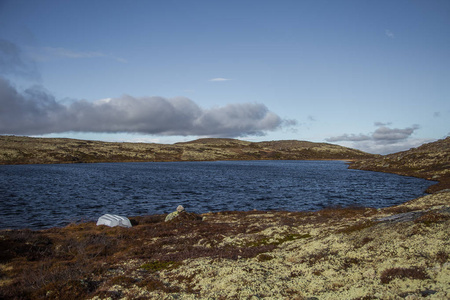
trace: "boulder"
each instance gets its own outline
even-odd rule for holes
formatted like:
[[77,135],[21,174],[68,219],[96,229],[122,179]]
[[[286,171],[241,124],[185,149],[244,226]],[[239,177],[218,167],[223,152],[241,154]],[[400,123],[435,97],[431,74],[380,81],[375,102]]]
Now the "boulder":
[[180,213],[185,211],[184,207],[181,205],[180,204],[177,208],[177,210],[167,215],[165,219],[165,222],[169,221],[173,219],[179,215]]
[[111,227],[119,226],[128,228],[132,227],[130,220],[128,218],[121,216],[109,214],[105,214],[100,217],[97,222],[97,226],[101,225],[105,225]]
[[186,212],[183,206],[179,205],[177,208],[177,210],[167,215],[165,219],[165,222],[171,221],[175,219],[178,220],[182,221],[184,220],[195,221],[202,220],[202,217],[195,213],[192,213]]

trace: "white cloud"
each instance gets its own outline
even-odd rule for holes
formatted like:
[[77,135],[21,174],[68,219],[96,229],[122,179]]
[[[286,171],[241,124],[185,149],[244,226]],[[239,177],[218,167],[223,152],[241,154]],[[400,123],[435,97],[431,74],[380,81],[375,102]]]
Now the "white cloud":
[[220,82],[229,81],[232,79],[222,78],[218,77],[220,78],[213,78],[208,81],[213,82]]
[[385,31],[385,35],[390,38],[392,39],[396,37],[395,36],[393,32],[391,30],[387,29]]
[[392,122],[385,122],[387,123],[379,122],[374,122],[374,126],[385,126],[392,125]]

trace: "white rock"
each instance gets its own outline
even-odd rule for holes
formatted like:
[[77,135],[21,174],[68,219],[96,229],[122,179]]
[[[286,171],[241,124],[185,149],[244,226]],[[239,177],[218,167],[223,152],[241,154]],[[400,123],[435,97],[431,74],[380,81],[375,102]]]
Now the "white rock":
[[99,218],[96,225],[98,226],[101,225],[105,225],[111,227],[119,226],[121,227],[125,227],[129,228],[132,227],[130,220],[128,218],[116,215],[109,214],[105,214]]

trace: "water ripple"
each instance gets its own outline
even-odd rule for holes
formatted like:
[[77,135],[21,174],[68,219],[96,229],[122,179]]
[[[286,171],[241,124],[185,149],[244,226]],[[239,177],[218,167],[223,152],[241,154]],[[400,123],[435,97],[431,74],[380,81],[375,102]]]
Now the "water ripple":
[[126,216],[170,213],[181,203],[190,211],[201,213],[212,211],[239,210],[316,210],[331,206],[366,206],[379,208],[398,204],[423,195],[423,191],[434,182],[421,179],[390,174],[355,170],[349,170],[344,162],[338,161],[223,161],[217,162],[126,163],[39,165],[0,166],[0,228],[31,228],[35,229],[62,226],[82,220],[95,220],[101,215],[106,213],[117,214]]

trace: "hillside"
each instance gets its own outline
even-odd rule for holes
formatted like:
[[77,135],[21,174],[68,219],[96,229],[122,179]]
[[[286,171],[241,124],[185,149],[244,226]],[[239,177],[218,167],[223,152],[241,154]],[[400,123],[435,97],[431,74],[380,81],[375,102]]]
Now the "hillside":
[[439,184],[433,186],[427,191],[432,193],[441,190],[450,188],[450,137],[423,145],[419,147],[410,149],[410,150],[382,156],[375,157],[368,159],[359,160],[350,165],[350,168],[383,172],[394,173],[402,175],[419,177],[439,181]]
[[202,161],[225,160],[300,160],[323,159],[341,159],[350,160],[374,157],[374,155],[357,150],[331,144],[294,141],[250,142],[233,139],[203,139],[170,145],[164,144],[140,143],[117,143],[57,138],[36,138],[13,136],[0,136],[0,164],[35,164],[68,163],[123,162],[170,161]]

